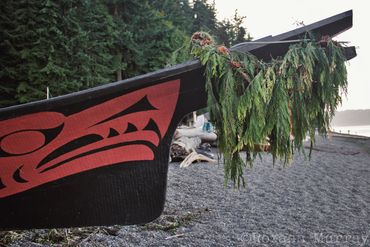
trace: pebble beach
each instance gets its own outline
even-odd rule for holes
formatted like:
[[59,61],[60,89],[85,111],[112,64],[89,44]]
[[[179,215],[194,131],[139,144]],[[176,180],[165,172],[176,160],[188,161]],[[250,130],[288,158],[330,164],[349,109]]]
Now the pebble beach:
[[0,246],[210,246],[370,246],[370,138],[366,138],[336,135],[326,139],[318,139],[310,160],[302,154],[295,155],[292,165],[286,166],[278,162],[274,166],[271,156],[267,154],[256,160],[254,166],[245,170],[247,186],[236,190],[231,184],[224,185],[223,164],[195,163],[187,168],[180,168],[178,163],[170,163],[168,175],[167,198],[164,211],[161,217],[153,222],[138,226],[117,226],[70,229],[0,232]]

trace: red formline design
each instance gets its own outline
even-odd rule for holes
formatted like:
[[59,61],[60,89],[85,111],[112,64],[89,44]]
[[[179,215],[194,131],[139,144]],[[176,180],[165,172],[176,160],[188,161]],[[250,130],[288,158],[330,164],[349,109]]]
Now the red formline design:
[[166,134],[174,113],[179,96],[180,80],[173,80],[139,90],[111,99],[68,116],[61,113],[51,111],[34,113],[6,120],[0,122],[0,198],[7,197],[64,177],[101,167],[120,164],[132,161],[154,160],[154,150]]

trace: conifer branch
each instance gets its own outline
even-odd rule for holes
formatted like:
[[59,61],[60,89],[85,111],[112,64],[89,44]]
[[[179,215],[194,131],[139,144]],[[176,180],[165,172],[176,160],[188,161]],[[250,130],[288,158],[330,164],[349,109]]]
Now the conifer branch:
[[[347,75],[345,63],[345,59],[341,45],[327,37],[323,37],[318,41],[312,39],[291,45],[285,56],[267,63],[259,60],[251,54],[247,53],[242,54],[231,51],[224,46],[217,46],[211,36],[204,32],[197,32],[192,37],[191,54],[200,60],[205,67],[206,87],[208,94],[208,106],[212,120],[215,124],[219,137],[218,142],[220,151],[223,155],[225,175],[225,184],[230,179],[238,187],[245,184],[243,173],[244,169],[247,164],[253,165],[253,161],[259,152],[267,151],[271,152],[274,161],[280,158],[286,165],[291,161],[294,151],[303,152],[303,143],[308,135],[311,140],[311,148],[314,143],[316,131],[324,137],[329,129],[330,122],[341,99],[341,95],[347,91]],[[240,155],[240,151],[246,151],[247,161],[243,160]]]

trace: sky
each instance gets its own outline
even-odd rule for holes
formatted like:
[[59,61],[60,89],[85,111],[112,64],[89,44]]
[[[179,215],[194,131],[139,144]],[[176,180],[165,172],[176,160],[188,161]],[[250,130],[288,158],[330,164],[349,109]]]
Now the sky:
[[312,0],[308,1],[286,0],[273,1],[261,0],[256,1],[240,0],[215,0],[219,20],[232,17],[237,8],[240,16],[246,16],[244,25],[255,40],[268,35],[276,35],[297,28],[297,22],[302,22],[306,25],[349,10],[353,9],[353,27],[333,39],[340,41],[350,41],[349,46],[356,46],[357,53],[357,57],[351,60],[347,63],[348,77],[348,93],[346,98],[344,95],[342,105],[338,107],[338,110],[362,109],[370,109],[370,76],[366,74],[370,72],[369,60],[370,56],[370,15],[367,1],[363,0]]

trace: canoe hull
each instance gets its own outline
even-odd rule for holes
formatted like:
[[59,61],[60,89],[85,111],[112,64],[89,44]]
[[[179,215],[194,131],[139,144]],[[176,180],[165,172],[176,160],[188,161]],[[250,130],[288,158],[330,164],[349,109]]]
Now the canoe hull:
[[[169,150],[173,134],[180,120],[188,113],[206,107],[207,99],[205,88],[204,69],[196,59],[167,69],[87,90],[47,100],[0,109],[0,229],[46,228],[119,224],[124,225],[146,223],[158,217],[162,212],[165,200]],[[275,37],[271,36],[262,40],[287,40],[303,36],[308,31],[334,36],[352,26],[352,12],[349,11],[308,26]],[[252,52],[259,58],[267,60],[285,53],[290,44],[266,45],[243,44],[233,48],[235,50]],[[356,56],[354,48],[350,48],[348,58]]]
[[[122,224],[138,224],[151,221],[160,215],[164,207],[170,142],[177,125],[183,116],[206,105],[206,98],[202,74],[202,67],[152,82],[150,87],[137,89],[107,92],[111,97],[95,97],[84,103],[76,101],[71,104],[61,105],[54,108],[30,107],[28,113],[24,111],[17,116],[2,115],[2,134],[7,130],[5,142],[1,142],[8,155],[0,159],[2,167],[0,197],[0,212],[1,218],[0,229],[14,229]],[[44,141],[45,145],[40,148],[34,145],[35,151],[26,152],[29,145],[12,149],[4,144],[11,143],[11,137],[16,138],[20,135],[31,131],[44,134],[42,130],[49,129],[56,126],[63,126],[53,140]],[[44,117],[52,117],[55,118],[48,127]],[[23,165],[17,165],[23,160],[33,162]],[[25,123],[18,126],[11,123]],[[33,120],[33,123],[21,120]],[[11,157],[11,150],[16,157]],[[8,163],[17,164],[10,167]],[[27,154],[21,155],[22,150]],[[106,157],[100,161],[99,157]],[[140,78],[136,83],[140,84]]]

